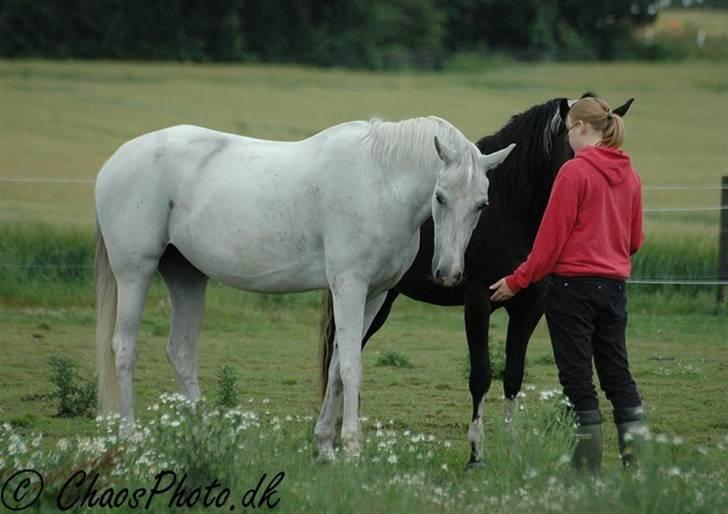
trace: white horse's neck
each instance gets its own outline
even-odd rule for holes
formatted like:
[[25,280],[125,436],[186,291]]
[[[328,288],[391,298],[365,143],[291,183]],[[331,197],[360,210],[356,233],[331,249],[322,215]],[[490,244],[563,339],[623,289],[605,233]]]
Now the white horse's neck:
[[409,219],[413,220],[415,228],[419,228],[431,215],[431,199],[442,163],[435,150],[434,141],[435,136],[452,148],[461,148],[469,142],[460,131],[443,119],[435,117],[427,117],[395,122],[387,122],[379,120],[370,120],[370,130],[368,136],[373,154],[388,171],[390,183],[394,184],[400,197],[409,201]]

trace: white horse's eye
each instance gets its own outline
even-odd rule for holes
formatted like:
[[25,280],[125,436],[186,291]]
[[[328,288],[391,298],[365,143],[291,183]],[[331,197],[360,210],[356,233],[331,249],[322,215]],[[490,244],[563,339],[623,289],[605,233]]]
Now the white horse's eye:
[[440,192],[436,193],[436,201],[439,203],[437,204],[444,205],[445,203],[445,202],[444,198]]
[[481,210],[485,208],[485,207],[489,205],[490,204],[486,201],[484,201],[476,206],[476,210],[480,211]]

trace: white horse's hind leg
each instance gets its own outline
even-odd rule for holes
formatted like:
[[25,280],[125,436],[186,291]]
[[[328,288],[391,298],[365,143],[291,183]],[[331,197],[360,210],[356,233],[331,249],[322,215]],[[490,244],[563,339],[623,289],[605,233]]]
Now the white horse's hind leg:
[[141,322],[144,304],[151,280],[152,273],[138,277],[134,280],[118,280],[118,293],[117,316],[112,346],[114,352],[116,372],[120,391],[120,413],[122,420],[121,435],[128,435],[134,425],[133,375],[137,356],[136,346],[139,327]]
[[324,398],[318,420],[315,429],[315,436],[317,447],[319,451],[319,459],[323,461],[331,461],[334,457],[334,448],[333,446],[336,428],[335,423],[337,416],[337,405],[343,387],[340,374],[338,351],[335,341],[332,356],[329,367],[329,377]]
[[198,364],[197,339],[203,319],[206,287],[208,282],[208,277],[195,268],[175,248],[170,247],[160,261],[159,270],[169,289],[172,311],[171,329],[167,349],[167,358],[175,370],[176,378],[184,396],[191,401],[198,401],[201,396],[197,370]]

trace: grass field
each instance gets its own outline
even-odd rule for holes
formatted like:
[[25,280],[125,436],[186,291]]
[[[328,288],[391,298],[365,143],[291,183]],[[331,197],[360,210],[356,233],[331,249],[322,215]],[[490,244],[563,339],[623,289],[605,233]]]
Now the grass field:
[[[652,448],[655,457],[641,474],[623,477],[619,470],[614,430],[606,423],[605,476],[595,483],[568,482],[566,467],[558,461],[564,450],[563,431],[548,429],[552,404],[539,398],[559,386],[545,327],[540,324],[530,345],[515,459],[500,421],[501,383],[494,382],[486,407],[487,468],[480,474],[464,474],[469,399],[461,309],[441,309],[404,300],[397,303],[390,320],[365,353],[364,405],[366,454],[358,466],[342,462],[324,470],[312,463],[311,432],[318,406],[316,379],[318,293],[265,297],[211,285],[200,351],[201,381],[208,398],[214,395],[216,372],[226,363],[237,371],[243,407],[256,412],[265,423],[249,433],[260,442],[235,440],[246,448],[229,447],[228,439],[195,441],[210,452],[202,460],[235,452],[254,464],[227,463],[215,469],[224,474],[242,468],[246,475],[284,469],[289,476],[281,493],[283,511],[336,512],[514,512],[717,512],[728,498],[724,461],[728,423],[722,404],[728,358],[726,309],[714,313],[714,290],[630,288],[630,363],[644,399],[653,431],[685,443]],[[596,90],[614,104],[637,97],[627,119],[627,147],[646,185],[717,186],[728,165],[728,84],[724,68],[713,63],[524,64],[493,62],[481,69],[455,73],[368,73],[288,67],[80,62],[0,61],[0,177],[77,178],[92,180],[101,165],[121,143],[139,134],[178,123],[193,123],[263,138],[297,140],[340,121],[381,116],[391,120],[433,113],[449,119],[473,140],[494,131],[512,115],[549,98]],[[92,377],[94,317],[89,267],[93,221],[92,184],[0,183],[0,424],[8,423],[29,449],[14,462],[10,449],[20,447],[9,431],[0,433],[0,480],[17,463],[30,461],[52,470],[56,459],[85,462],[99,457],[72,438],[103,435],[91,418],[55,418],[48,357],[62,354],[77,363],[84,377]],[[706,277],[717,268],[718,211],[646,214],[647,245],[635,268],[646,276]],[[144,423],[161,422],[155,411],[145,410],[159,401],[159,393],[177,390],[164,351],[170,306],[159,283],[150,294],[140,337],[136,383],[139,414]],[[718,207],[719,191],[644,191],[647,208]],[[406,434],[432,434],[436,439],[420,462],[404,445]],[[500,312],[493,320],[494,359],[501,358],[506,321]],[[169,441],[177,435],[169,430],[160,446],[182,467],[192,463]],[[399,352],[413,367],[399,368],[376,365],[384,352]],[[381,451],[375,421],[381,421],[397,442]],[[136,484],[162,463],[156,455],[150,465],[130,472]],[[273,435],[267,428],[289,415],[301,422],[286,424]],[[37,455],[32,443],[37,432],[45,434]],[[397,446],[398,463],[390,463],[392,445]],[[57,450],[63,440],[70,441],[71,450]],[[192,420],[179,437],[195,431]]]
[[[49,380],[49,355],[64,355],[78,364],[84,378],[92,377],[94,316],[88,307],[50,308],[7,306],[0,310],[0,331],[3,335],[2,373],[0,377],[0,419],[12,426],[14,436],[0,433],[0,478],[11,473],[3,462],[40,469],[44,476],[67,477],[78,468],[101,472],[102,482],[127,487],[151,487],[157,472],[170,467],[207,484],[213,476],[241,493],[254,485],[262,473],[286,472],[286,482],[278,489],[282,512],[675,512],[719,512],[728,497],[728,479],[724,467],[728,425],[722,404],[728,356],[725,333],[727,315],[712,315],[713,294],[690,297],[660,293],[646,296],[631,290],[630,363],[643,396],[654,437],[639,475],[621,475],[608,403],[601,397],[605,418],[605,472],[595,483],[571,478],[563,457],[568,451],[569,426],[553,422],[557,401],[547,399],[559,388],[547,335],[540,325],[531,342],[515,442],[505,433],[501,418],[501,383],[495,380],[486,404],[486,469],[472,474],[462,471],[468,452],[465,436],[470,405],[466,376],[467,362],[460,309],[439,309],[405,300],[397,305],[390,320],[364,354],[363,404],[365,451],[360,463],[316,466],[311,435],[318,408],[316,373],[318,294],[268,297],[212,287],[201,341],[200,370],[204,393],[212,401],[216,395],[215,373],[224,365],[231,365],[238,377],[243,423],[235,415],[200,419],[186,407],[165,417],[152,407],[159,402],[159,392],[175,392],[173,373],[164,356],[169,308],[163,289],[157,286],[150,297],[140,337],[136,379],[137,411],[151,435],[109,464],[107,451],[117,452],[118,442],[90,418],[54,418],[56,404],[47,397],[54,389]],[[501,360],[506,321],[499,313],[493,321],[493,360]],[[377,365],[384,352],[396,352],[412,366],[399,368]],[[52,504],[61,484],[53,482],[47,489],[46,504]],[[240,423],[254,427],[240,434]]]
[[[93,179],[101,165],[123,142],[142,133],[180,123],[191,123],[257,137],[288,140],[300,139],[341,121],[379,116],[393,120],[434,113],[451,121],[473,140],[497,130],[513,114],[557,96],[577,97],[586,90],[595,90],[615,105],[633,96],[637,99],[627,119],[628,131],[626,146],[646,185],[719,185],[719,177],[726,172],[726,131],[728,88],[724,67],[708,62],[663,63],[557,64],[485,63],[482,69],[464,73],[400,73],[374,74],[336,70],[313,70],[294,67],[62,62],[4,61],[0,63],[0,88],[3,122],[0,126],[0,176]],[[30,221],[91,226],[93,222],[91,184],[60,185],[3,183],[0,192],[0,222]],[[683,232],[714,238],[718,211],[648,217],[648,234]],[[646,191],[646,207],[717,206],[719,194],[715,191]]]

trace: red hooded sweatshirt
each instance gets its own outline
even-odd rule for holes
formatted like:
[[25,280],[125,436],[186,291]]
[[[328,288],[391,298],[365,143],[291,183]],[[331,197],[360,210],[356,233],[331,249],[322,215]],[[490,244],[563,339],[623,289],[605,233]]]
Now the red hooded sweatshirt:
[[631,255],[639,249],[643,241],[642,218],[641,180],[631,165],[629,156],[620,149],[598,146],[586,146],[562,166],[554,182],[549,201],[529,257],[506,280],[508,287],[515,293],[549,274],[572,276],[599,276],[620,279],[628,279],[631,269]]

